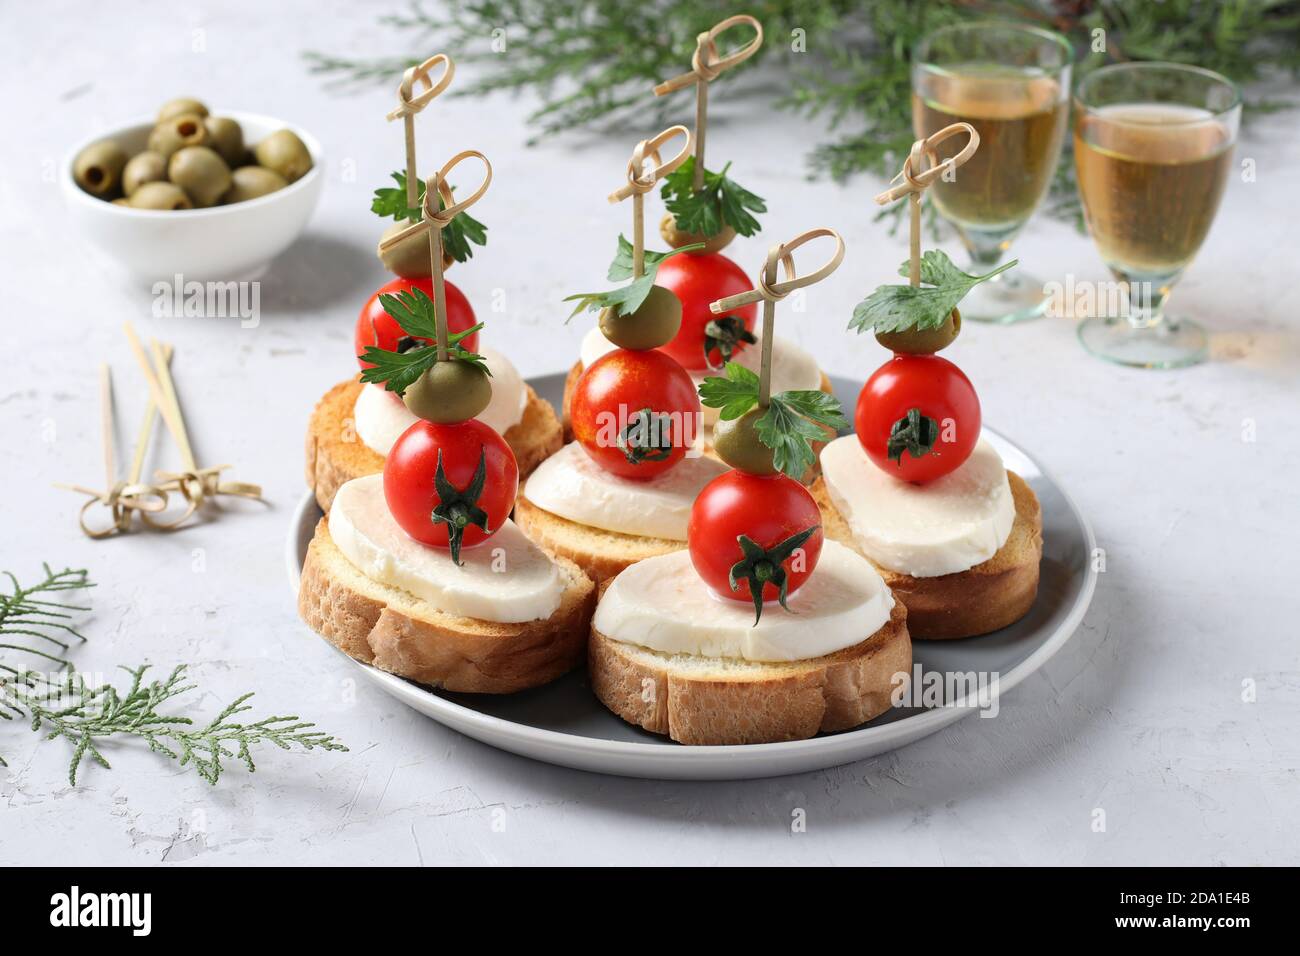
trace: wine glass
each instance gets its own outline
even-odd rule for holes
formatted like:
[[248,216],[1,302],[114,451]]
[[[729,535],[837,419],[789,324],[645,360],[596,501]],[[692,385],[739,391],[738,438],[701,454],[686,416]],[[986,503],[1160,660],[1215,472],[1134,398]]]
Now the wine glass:
[[[1060,154],[1068,116],[1072,50],[1066,38],[1052,31],[1003,21],[981,21],[943,27],[922,38],[912,57],[913,125],[917,138],[927,136],[955,122],[967,122],[979,132],[980,144],[974,155],[949,178],[934,182],[929,191],[939,213],[956,228],[973,261],[968,271],[982,275],[995,268],[1050,187]],[[1050,301],[1042,283],[1017,268],[975,287],[961,302],[962,319],[1008,323],[1041,317]],[[959,136],[937,147],[940,161],[954,155],[964,142]]]
[[1112,314],[1089,318],[1079,325],[1079,339],[1092,354],[1125,365],[1153,368],[1182,367],[1207,358],[1207,335],[1197,323],[1167,316],[1164,311],[1170,289],[1198,251],[1209,230],[1225,189],[1240,121],[1241,97],[1238,88],[1226,78],[1206,69],[1170,63],[1142,62],[1102,67],[1084,78],[1076,95],[1074,146],[1079,190],[1088,227],[1106,265],[1126,288]]

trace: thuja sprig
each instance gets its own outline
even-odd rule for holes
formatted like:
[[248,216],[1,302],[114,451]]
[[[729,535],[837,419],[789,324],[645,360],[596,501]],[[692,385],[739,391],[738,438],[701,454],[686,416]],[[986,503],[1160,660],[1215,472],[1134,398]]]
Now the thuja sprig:
[[[386,389],[401,395],[426,371],[438,361],[437,345],[421,344],[404,350],[389,351],[370,344],[360,357],[372,366],[361,371],[362,383],[383,383]],[[437,341],[437,325],[434,302],[421,288],[414,288],[409,291],[380,295],[379,300],[386,313],[393,317],[406,334],[414,339]],[[464,347],[460,342],[482,328],[484,324],[479,323],[465,330],[448,334],[448,356],[449,360],[464,361],[479,368],[486,374],[491,374],[483,356]]]
[[[238,760],[251,772],[255,770],[252,749],[266,743],[285,749],[347,751],[345,744],[295,716],[270,716],[249,723],[234,719],[250,710],[251,692],[240,696],[209,722],[198,727],[188,715],[161,713],[161,705],[197,687],[186,681],[186,665],[177,666],[165,681],[145,681],[149,665],[122,668],[131,678],[125,691],[109,684],[93,686],[70,669],[68,636],[82,642],[86,638],[72,625],[73,614],[89,608],[44,597],[53,593],[94,587],[85,570],[54,571],[44,564],[44,580],[24,588],[10,572],[5,572],[13,590],[0,596],[0,644],[0,661],[0,719],[13,723],[23,719],[46,740],[65,739],[73,748],[67,779],[75,787],[79,770],[86,759],[110,769],[100,744],[107,739],[144,741],[151,750],[195,770],[204,780],[216,785],[228,760]],[[19,667],[15,654],[40,656],[55,665],[49,673]],[[0,755],[0,766],[8,765]]]
[[[405,173],[399,170],[390,174],[397,184],[397,187],[382,187],[375,190],[371,211],[383,218],[391,218],[398,222],[419,222],[422,217],[422,204],[426,186],[422,180],[417,185],[417,206],[408,206]],[[445,252],[458,262],[464,262],[473,257],[472,245],[485,246],[487,239],[487,227],[463,210],[442,228],[442,239]],[[439,211],[445,209],[445,203],[439,195]]]

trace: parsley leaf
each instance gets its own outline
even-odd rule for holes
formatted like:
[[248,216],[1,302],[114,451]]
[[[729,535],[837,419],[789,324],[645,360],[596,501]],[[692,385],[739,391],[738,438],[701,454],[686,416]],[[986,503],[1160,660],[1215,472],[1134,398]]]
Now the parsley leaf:
[[704,171],[703,185],[699,193],[694,190],[694,157],[691,156],[665,179],[661,194],[668,210],[673,216],[679,230],[709,237],[718,234],[729,224],[740,236],[752,236],[760,230],[760,223],[751,213],[767,212],[765,201],[726,176],[730,162],[719,172]]
[[[771,396],[767,410],[755,424],[755,432],[760,441],[773,451],[773,463],[778,470],[796,479],[801,478],[816,461],[811,443],[827,440],[827,432],[850,427],[835,396],[816,390],[790,390]],[[759,376],[749,369],[731,361],[725,368],[726,378],[706,377],[699,388],[702,405],[720,409],[720,419],[734,421],[758,405]]]
[[[609,291],[579,293],[565,297],[562,301],[573,301],[577,303],[568,318],[570,320],[583,311],[600,311],[606,308],[616,308],[619,315],[631,315],[641,306],[649,295],[661,263],[672,256],[704,248],[704,243],[696,243],[662,253],[649,250],[644,251],[645,273],[625,286]],[[620,234],[615,257],[608,270],[608,277],[612,282],[631,278],[633,272],[631,243]]]
[[[483,246],[487,243],[486,226],[472,217],[466,212],[460,212],[442,230],[444,248],[448,255],[459,262],[465,262],[474,255],[470,243]],[[385,187],[375,190],[371,208],[372,212],[384,218],[392,218],[396,221],[419,222],[422,217],[422,206],[408,207],[406,200],[406,177],[404,172],[397,171],[390,174],[397,184],[397,188]],[[422,203],[426,187],[423,181],[417,184],[418,202]],[[445,205],[440,196],[439,209],[444,209]]]
[[[978,276],[967,274],[954,265],[944,252],[931,249],[924,254],[921,264],[921,286],[899,285],[880,286],[855,307],[849,327],[858,331],[893,332],[934,329],[942,326],[951,311],[974,286],[995,276],[1017,264],[1018,260],[1013,260],[984,275]],[[906,260],[899,269],[901,275],[909,276],[910,264]]]
[[[436,344],[421,344],[403,351],[389,351],[373,345],[367,346],[360,358],[372,365],[361,372],[362,383],[384,383],[387,390],[402,394],[426,371],[438,361]],[[422,289],[415,288],[411,291],[380,295],[380,303],[386,312],[395,319],[407,335],[423,340],[436,341],[437,327],[434,302]],[[460,332],[448,332],[449,360],[464,361],[482,369],[487,374],[491,374],[482,356],[465,348],[460,342],[484,326],[480,323]]]

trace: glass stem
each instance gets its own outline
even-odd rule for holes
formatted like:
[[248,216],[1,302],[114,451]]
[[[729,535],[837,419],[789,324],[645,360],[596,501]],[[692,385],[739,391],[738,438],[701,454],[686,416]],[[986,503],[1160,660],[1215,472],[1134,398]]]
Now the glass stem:
[[1170,293],[1170,283],[1159,280],[1131,278],[1127,279],[1129,309],[1126,318],[1131,327],[1135,329],[1146,329],[1158,325],[1164,321],[1164,309]]

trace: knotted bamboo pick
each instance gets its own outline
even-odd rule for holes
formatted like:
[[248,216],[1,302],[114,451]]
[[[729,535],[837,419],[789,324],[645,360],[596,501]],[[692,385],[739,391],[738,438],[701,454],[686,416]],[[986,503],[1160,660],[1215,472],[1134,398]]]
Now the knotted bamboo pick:
[[[650,139],[640,141],[634,149],[627,168],[627,182],[609,195],[608,201],[616,204],[631,195],[633,214],[633,278],[640,278],[644,273],[644,196],[662,179],[678,168],[685,160],[691,149],[692,139],[690,131],[681,124],[666,129]],[[684,136],[684,144],[677,154],[666,162],[661,159],[660,148],[677,136]],[[646,170],[647,159],[653,163],[653,168]]]
[[[460,213],[474,204],[483,196],[492,180],[492,166],[482,153],[475,150],[465,150],[453,157],[427,180],[424,199],[421,206],[422,218],[381,242],[379,247],[381,252],[407,239],[422,233],[428,233],[434,291],[435,315],[437,330],[438,361],[447,361],[449,353],[441,230]],[[485,168],[484,178],[475,191],[466,199],[453,203],[451,190],[446,181],[447,174],[464,160],[472,157],[480,160]],[[442,196],[445,208],[438,210],[435,206],[434,196]]]
[[[406,70],[398,90],[398,106],[386,115],[386,120],[391,121],[401,118],[404,126],[407,206],[413,209],[419,205],[414,118],[449,86],[454,75],[455,65],[448,55],[439,53],[421,63]],[[430,76],[431,69],[441,64],[444,68],[436,83]],[[417,82],[425,88],[420,94],[413,95]]]
[[[763,326],[759,394],[759,407],[766,408],[770,403],[775,304],[797,289],[819,282],[836,270],[842,261],[845,250],[844,241],[834,229],[818,228],[805,232],[789,242],[775,245],[770,248],[757,286],[752,290],[715,301],[710,304],[710,311],[715,314],[722,314],[759,300],[763,301]],[[815,271],[805,276],[797,276],[792,255],[794,250],[815,239],[823,236],[832,237],[835,243],[835,250],[830,259]],[[778,283],[778,262],[784,270],[786,278]]]
[[[874,201],[881,206],[886,205],[905,195],[909,197],[910,206],[909,265],[909,282],[912,287],[920,287],[921,241],[921,201],[923,191],[937,179],[967,162],[979,147],[980,138],[976,129],[968,123],[959,122],[950,125],[927,137],[914,142],[901,170],[891,182],[903,181],[876,196]],[[937,157],[936,147],[941,143],[964,132],[968,137],[966,145],[955,155],[940,163]],[[921,169],[923,159],[929,164],[927,169]]]
[[[692,84],[696,87],[695,156],[693,175],[693,189],[696,193],[704,187],[704,158],[707,122],[708,83],[724,72],[751,57],[761,46],[763,39],[762,25],[755,17],[739,13],[716,24],[709,30],[698,35],[696,49],[692,57],[692,70],[663,82],[652,88],[655,96],[662,96]],[[731,28],[742,24],[752,27],[755,34],[749,43],[721,57],[716,42],[719,35]]]

